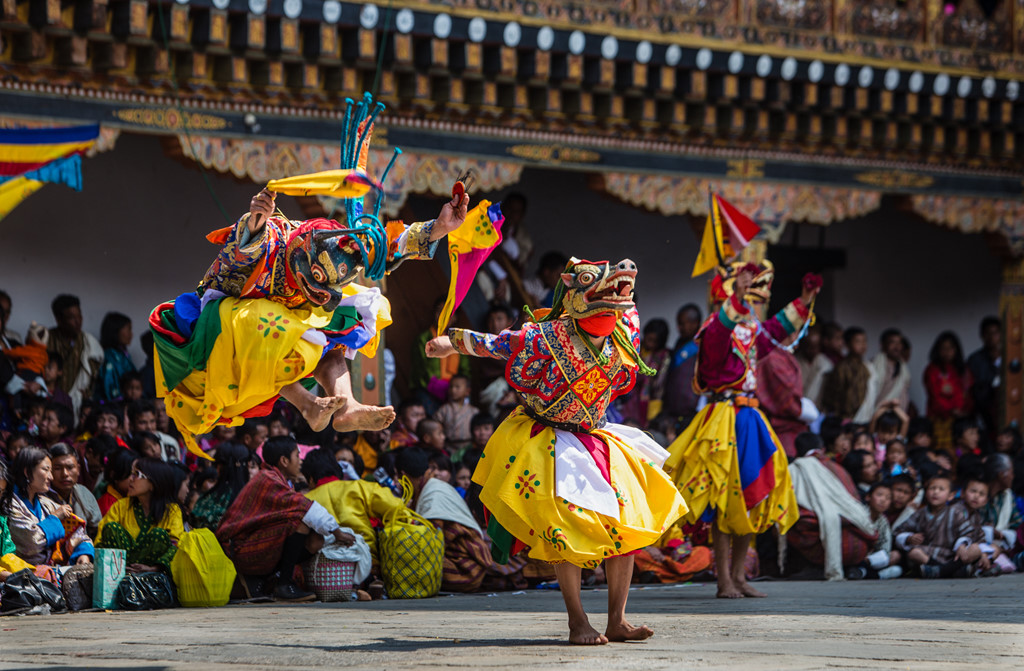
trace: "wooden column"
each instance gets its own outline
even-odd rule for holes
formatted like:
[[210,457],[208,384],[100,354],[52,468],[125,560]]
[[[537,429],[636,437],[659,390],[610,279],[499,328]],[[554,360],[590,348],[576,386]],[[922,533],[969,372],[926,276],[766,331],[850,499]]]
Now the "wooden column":
[[1024,424],[1024,365],[1024,306],[1024,260],[1009,260],[1004,266],[1000,300],[1000,310],[1003,323],[1003,341],[1004,345],[1000,407],[999,427],[1012,423],[1019,425]]

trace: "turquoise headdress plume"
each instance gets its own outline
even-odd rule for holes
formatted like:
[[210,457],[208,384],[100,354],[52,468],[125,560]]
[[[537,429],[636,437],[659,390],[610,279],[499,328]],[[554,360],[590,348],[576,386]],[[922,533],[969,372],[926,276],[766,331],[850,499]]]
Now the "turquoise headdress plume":
[[[388,241],[385,225],[380,216],[385,196],[383,185],[401,150],[397,148],[379,180],[370,180],[374,189],[365,197],[344,199],[347,228],[319,231],[314,234],[317,243],[322,245],[331,239],[347,237],[346,243],[354,244],[361,258],[365,276],[372,281],[379,281],[390,269],[388,262]],[[368,91],[359,102],[346,98],[346,109],[343,121],[340,143],[340,169],[356,171],[365,174],[369,155],[373,126],[379,114],[385,110],[385,105],[375,101]],[[372,206],[367,212],[365,198],[372,198]]]

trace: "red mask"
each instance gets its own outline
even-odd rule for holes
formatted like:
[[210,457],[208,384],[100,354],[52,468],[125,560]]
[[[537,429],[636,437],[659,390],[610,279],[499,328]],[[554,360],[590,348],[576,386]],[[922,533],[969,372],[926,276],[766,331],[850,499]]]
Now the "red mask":
[[588,334],[595,337],[602,337],[609,336],[614,330],[618,317],[616,313],[612,312],[605,312],[578,320],[581,327]]

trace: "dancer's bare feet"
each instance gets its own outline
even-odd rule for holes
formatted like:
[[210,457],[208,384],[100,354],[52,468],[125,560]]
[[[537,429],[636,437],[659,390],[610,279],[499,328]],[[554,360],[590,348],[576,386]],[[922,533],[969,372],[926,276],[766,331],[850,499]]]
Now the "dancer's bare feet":
[[636,627],[624,621],[615,625],[609,624],[606,630],[605,635],[610,642],[638,641],[645,640],[651,637],[654,633],[652,629],[646,626]]
[[314,397],[301,408],[301,413],[313,432],[320,432],[329,425],[334,414],[346,406],[347,398],[343,396],[334,396],[332,397]]
[[569,643],[576,645],[602,645],[606,644],[610,641],[606,636],[601,634],[590,625],[589,621],[585,620],[575,624],[570,623]]
[[744,598],[744,593],[738,588],[734,582],[731,580],[719,580],[716,598],[731,599]]
[[744,579],[743,581],[737,583],[737,587],[745,597],[760,598],[766,598],[767,596],[765,593],[761,592],[753,587]]
[[397,416],[392,406],[378,407],[351,402],[339,411],[333,417],[332,425],[335,430],[341,432],[364,430],[371,431],[380,431],[391,425]]

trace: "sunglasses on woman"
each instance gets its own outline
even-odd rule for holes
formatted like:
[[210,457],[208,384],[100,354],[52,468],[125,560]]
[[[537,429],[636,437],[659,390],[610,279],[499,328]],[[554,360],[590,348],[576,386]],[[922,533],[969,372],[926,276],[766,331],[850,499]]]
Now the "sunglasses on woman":
[[147,475],[142,472],[138,470],[133,470],[131,473],[131,478],[147,480],[149,479]]

